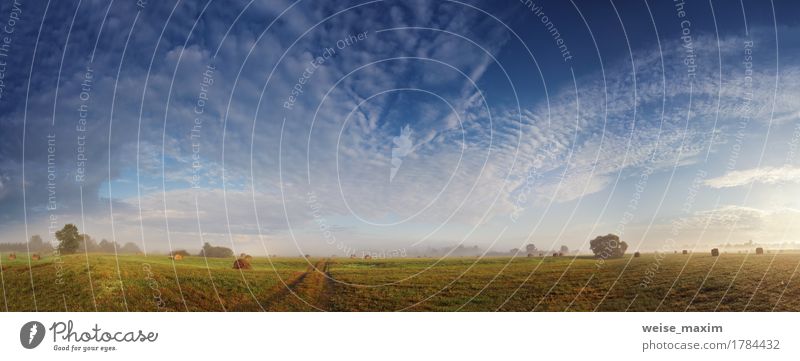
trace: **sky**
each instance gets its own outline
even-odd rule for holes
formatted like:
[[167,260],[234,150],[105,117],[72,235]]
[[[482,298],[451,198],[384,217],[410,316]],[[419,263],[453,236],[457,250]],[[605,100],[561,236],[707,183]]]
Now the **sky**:
[[205,242],[255,254],[347,255],[360,252],[411,255],[433,248],[452,249],[460,245],[501,252],[532,243],[545,251],[562,246],[587,251],[590,238],[615,232],[634,250],[667,250],[733,243],[782,244],[796,242],[800,226],[800,56],[798,4],[788,1],[458,1],[436,0],[402,1],[9,1],[0,3],[0,242],[22,242],[36,233],[53,242],[53,232],[68,222],[95,238],[135,243],[147,253],[182,249],[197,250]]

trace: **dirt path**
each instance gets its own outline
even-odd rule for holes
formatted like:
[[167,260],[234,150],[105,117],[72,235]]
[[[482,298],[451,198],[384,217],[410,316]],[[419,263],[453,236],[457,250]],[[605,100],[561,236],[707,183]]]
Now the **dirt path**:
[[329,296],[332,292],[333,283],[329,277],[328,270],[332,262],[328,259],[324,259],[313,265],[309,265],[305,271],[291,279],[285,280],[285,285],[281,284],[266,300],[262,301],[264,308],[269,311],[304,311],[329,310],[328,300]]

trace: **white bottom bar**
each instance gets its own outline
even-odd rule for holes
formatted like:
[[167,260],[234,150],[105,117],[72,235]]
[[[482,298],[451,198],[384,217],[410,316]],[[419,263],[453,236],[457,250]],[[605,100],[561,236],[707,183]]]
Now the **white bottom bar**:
[[[14,355],[36,360],[54,357],[66,360],[108,359],[121,360],[140,360],[146,357],[179,357],[184,360],[231,359],[247,358],[281,360],[424,360],[437,359],[460,360],[531,360],[544,358],[575,359],[587,358],[614,359],[683,360],[701,359],[752,360],[755,356],[773,360],[797,360],[800,355],[796,328],[800,320],[800,314],[793,313],[300,313],[11,313],[2,315],[0,323],[0,349],[5,359],[12,360]],[[21,328],[30,321],[38,321],[45,326],[45,336],[37,348],[25,349],[20,340]],[[156,341],[120,342],[102,342],[94,340],[105,335],[122,337],[131,330],[138,337],[140,329],[145,337],[149,332],[158,333]],[[729,349],[670,350],[663,348],[685,346],[689,343],[708,344]],[[773,349],[758,347],[761,340],[772,340]],[[644,332],[643,327],[658,326],[666,332]],[[71,320],[74,334],[66,340],[66,326]],[[688,333],[684,326],[699,326]],[[115,348],[104,352],[102,347]],[[82,337],[91,341],[77,341]]]

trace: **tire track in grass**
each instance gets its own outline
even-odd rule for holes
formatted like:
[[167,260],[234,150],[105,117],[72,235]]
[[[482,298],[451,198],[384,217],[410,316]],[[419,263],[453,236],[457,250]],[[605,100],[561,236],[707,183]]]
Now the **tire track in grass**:
[[315,265],[309,265],[305,271],[281,284],[277,288],[263,303],[265,307],[269,311],[327,311],[329,297],[333,292],[333,285],[329,275],[330,259],[319,260]]

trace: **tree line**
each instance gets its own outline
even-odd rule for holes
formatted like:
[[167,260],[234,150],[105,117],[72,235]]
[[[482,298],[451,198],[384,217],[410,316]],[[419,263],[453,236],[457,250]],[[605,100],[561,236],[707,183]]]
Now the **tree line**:
[[104,239],[98,242],[89,235],[79,233],[78,228],[72,224],[66,224],[63,228],[55,233],[55,237],[58,242],[54,247],[51,243],[44,242],[40,235],[33,235],[28,242],[0,244],[0,251],[7,252],[25,252],[29,251],[33,253],[49,253],[57,250],[62,255],[88,252],[89,253],[110,253],[133,254],[142,253],[139,247],[134,242],[129,242],[122,244]]
[[[205,242],[203,246],[197,255],[201,257],[220,258],[230,258],[234,256],[234,253],[232,249],[225,247],[217,246],[213,246],[209,243]],[[181,250],[176,250],[170,253],[171,256],[179,255],[184,257],[192,255],[184,249],[179,249]]]
[[[628,248],[628,244],[620,239],[616,234],[608,234],[604,236],[598,236],[590,241],[590,249],[596,257],[604,259],[609,258],[618,258],[623,256]],[[556,253],[555,251],[550,251],[546,252],[538,249],[534,244],[530,243],[525,246],[525,251],[515,248],[510,250],[508,254],[515,255],[527,253],[529,255],[534,255],[538,253],[547,253],[551,252]],[[569,247],[562,245],[557,253],[564,254],[569,253]]]

